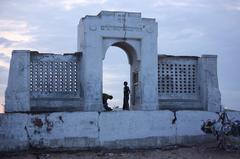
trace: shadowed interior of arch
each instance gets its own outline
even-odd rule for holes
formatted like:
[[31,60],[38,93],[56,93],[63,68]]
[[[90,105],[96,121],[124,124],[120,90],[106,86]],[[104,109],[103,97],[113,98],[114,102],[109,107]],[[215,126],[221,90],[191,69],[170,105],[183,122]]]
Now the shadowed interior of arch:
[[[108,101],[109,106],[113,108],[117,106],[117,107],[122,108],[123,104],[123,82],[126,81],[129,83],[129,88],[130,86],[130,68],[128,56],[125,51],[120,48],[115,46],[110,46],[112,47],[109,47],[106,53],[106,55],[103,61],[103,92],[109,94],[113,96],[113,99]],[[130,100],[129,103],[130,105]]]

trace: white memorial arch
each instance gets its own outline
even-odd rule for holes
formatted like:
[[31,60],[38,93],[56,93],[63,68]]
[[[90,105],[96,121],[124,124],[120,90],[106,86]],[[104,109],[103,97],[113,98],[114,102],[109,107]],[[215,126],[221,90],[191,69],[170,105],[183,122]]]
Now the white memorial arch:
[[44,112],[67,111],[103,111],[102,100],[103,61],[107,50],[110,46],[115,46],[124,50],[128,57],[130,66],[131,105],[130,106],[131,110],[159,110],[163,109],[178,110],[188,109],[189,110],[196,110],[221,111],[221,97],[219,89],[217,73],[217,55],[187,56],[157,55],[157,23],[154,19],[141,17],[141,13],[129,12],[124,12],[102,11],[96,16],[86,16],[80,20],[78,27],[78,52],[71,54],[66,54],[62,55],[49,53],[38,53],[37,51],[23,50],[14,50],[12,54],[9,75],[8,86],[6,90],[6,112]]
[[103,11],[96,16],[87,16],[81,19],[78,28],[78,51],[82,53],[81,66],[80,66],[82,75],[83,99],[84,107],[86,111],[102,110],[102,61],[105,57],[107,49],[111,46],[115,46],[121,48],[127,53],[130,66],[131,64],[130,73],[131,82],[130,83],[132,92],[131,97],[131,108],[137,110],[154,110],[158,109],[158,96],[157,65],[158,61],[157,54],[157,23],[154,19],[146,18],[142,18],[140,13],[122,12],[115,12]]
[[[142,18],[140,13],[103,11],[96,16],[87,16],[81,19],[78,28],[78,52],[63,54],[43,53],[27,50],[13,50],[10,65],[7,89],[5,95],[5,114],[0,115],[0,152],[43,150],[90,150],[102,148],[112,149],[159,148],[166,146],[213,142],[216,138],[211,138],[201,132],[202,121],[217,119],[218,115],[214,112],[221,112],[221,95],[219,89],[217,71],[217,55],[187,56],[157,55],[157,23],[154,19]],[[128,57],[130,66],[131,109],[141,111],[123,111],[103,112],[102,99],[102,90],[103,62],[107,49],[111,46],[115,46],[124,50]],[[229,112],[231,118],[240,116],[239,112]]]

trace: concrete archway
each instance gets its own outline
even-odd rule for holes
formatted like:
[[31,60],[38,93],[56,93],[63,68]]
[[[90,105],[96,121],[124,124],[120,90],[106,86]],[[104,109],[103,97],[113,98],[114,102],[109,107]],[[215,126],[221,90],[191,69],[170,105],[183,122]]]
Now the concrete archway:
[[[130,79],[129,83],[131,92],[130,97],[130,101],[131,101],[130,105],[130,109],[137,109],[137,108],[139,105],[140,94],[139,93],[140,91],[138,85],[139,84],[137,80],[136,81],[136,77],[139,71],[139,62],[137,53],[136,49],[138,48],[136,44],[137,44],[137,42],[133,40],[129,40],[113,39],[104,39],[104,45],[103,47],[107,49],[105,50],[104,48],[103,53],[103,60],[104,60],[108,48],[112,46],[117,47],[123,50],[123,52],[127,55],[129,66],[130,64]],[[138,101],[138,105],[137,103]]]
[[139,60],[139,56],[140,55],[136,54],[140,52],[138,45],[138,41],[136,40],[125,40],[109,38],[108,39],[104,39],[103,42],[103,48],[104,46],[103,54],[103,58],[105,58],[105,55],[107,50],[110,46],[114,46],[122,49],[127,55],[129,64],[131,65],[138,60]]
[[[103,76],[102,85],[103,93],[108,93],[112,95],[113,99],[108,101],[108,105],[113,108],[117,108],[115,109],[120,111],[123,106],[123,81],[127,81],[130,88],[131,90],[130,75],[130,70],[131,66],[129,63],[129,61],[127,53],[122,49],[118,47],[114,46],[111,46],[107,49],[105,57],[102,61],[103,61]],[[130,96],[129,105],[131,102],[131,98]]]
[[78,28],[78,51],[81,51],[83,54],[80,68],[81,68],[81,78],[83,90],[83,103],[85,111],[99,111],[103,110],[102,105],[102,61],[105,57],[106,51],[110,46],[116,46],[124,50],[128,56],[129,62],[131,66],[130,73],[131,71],[131,77],[130,77],[132,89],[132,108],[135,110],[154,110],[158,109],[157,75],[157,24],[155,19],[145,18],[141,18],[141,13],[121,12],[115,12],[103,11],[96,16],[87,16],[81,19]]

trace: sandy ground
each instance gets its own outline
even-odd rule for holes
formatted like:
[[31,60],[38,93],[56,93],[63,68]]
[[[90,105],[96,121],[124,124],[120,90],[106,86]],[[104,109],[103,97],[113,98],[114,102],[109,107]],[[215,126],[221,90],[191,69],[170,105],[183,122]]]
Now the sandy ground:
[[121,150],[109,151],[101,151],[95,152],[97,151],[65,152],[43,153],[29,153],[15,154],[1,155],[0,158],[3,159],[240,159],[240,148],[235,149],[223,150],[218,149],[215,144],[207,144],[209,145],[204,145],[188,147],[171,147],[163,149],[140,150],[129,150],[125,151]]

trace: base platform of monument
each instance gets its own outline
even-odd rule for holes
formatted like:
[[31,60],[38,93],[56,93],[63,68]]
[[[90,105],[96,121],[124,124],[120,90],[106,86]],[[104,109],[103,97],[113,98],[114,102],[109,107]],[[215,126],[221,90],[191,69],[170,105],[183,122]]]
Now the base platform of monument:
[[[181,111],[173,112],[166,110],[162,111],[129,111],[107,112],[66,112],[46,113],[36,114],[12,113],[0,114],[0,152],[10,152],[36,150],[62,151],[63,150],[82,150],[105,149],[122,149],[155,148],[159,148],[171,145],[189,145],[208,142],[216,141],[214,136],[204,134],[201,130],[202,121],[209,119],[217,119],[218,117],[217,113],[202,111]],[[229,112],[228,114],[229,118],[240,119],[240,112]]]

